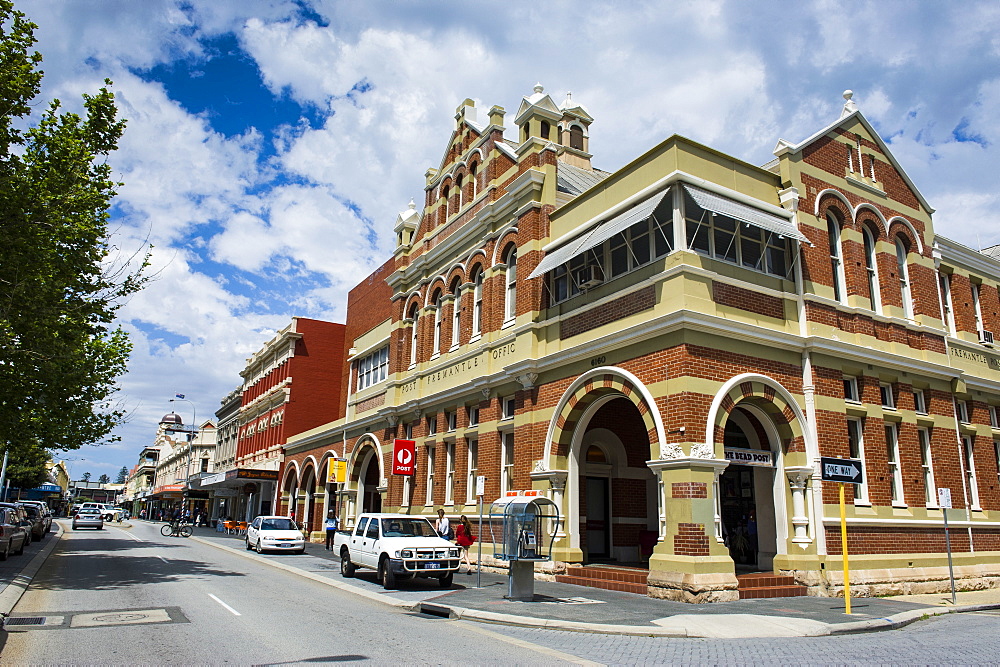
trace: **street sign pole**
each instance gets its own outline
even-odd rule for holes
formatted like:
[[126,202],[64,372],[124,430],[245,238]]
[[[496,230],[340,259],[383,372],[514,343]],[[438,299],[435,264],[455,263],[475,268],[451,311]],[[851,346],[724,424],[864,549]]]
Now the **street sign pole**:
[[845,484],[859,485],[863,483],[864,475],[864,467],[862,461],[855,459],[843,459],[828,457],[821,457],[820,461],[821,469],[821,479],[825,481],[837,482],[839,487],[839,494],[841,529],[841,545],[843,564],[843,582],[846,614],[851,615],[850,573],[847,534],[845,491]]
[[847,543],[847,530],[846,517],[845,494],[845,482],[839,482],[840,517],[841,521],[841,541],[843,564],[844,596],[845,600],[845,614],[851,615],[851,599],[849,578],[849,561]]
[[951,592],[952,594],[952,604],[957,606],[957,598],[953,568],[952,552],[947,517],[947,509],[952,507],[950,488],[938,488],[938,501],[942,511],[944,526]]

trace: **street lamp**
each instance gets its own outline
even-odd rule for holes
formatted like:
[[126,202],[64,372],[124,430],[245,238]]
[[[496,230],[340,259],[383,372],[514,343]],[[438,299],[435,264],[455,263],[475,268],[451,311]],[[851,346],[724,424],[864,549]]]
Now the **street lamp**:
[[189,517],[192,515],[191,509],[190,488],[190,479],[193,450],[193,443],[198,430],[196,414],[196,406],[191,400],[184,398],[180,394],[169,400],[169,402],[174,402],[181,401],[188,402],[192,407],[192,423],[190,428],[187,432],[188,446],[188,453],[184,486],[184,503],[187,509]]

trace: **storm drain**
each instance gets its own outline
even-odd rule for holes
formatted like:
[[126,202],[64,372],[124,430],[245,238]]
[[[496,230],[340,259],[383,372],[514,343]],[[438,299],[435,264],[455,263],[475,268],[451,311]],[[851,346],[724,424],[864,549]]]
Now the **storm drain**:
[[16,618],[9,618],[5,619],[3,625],[4,627],[17,626],[37,626],[44,625],[47,617],[18,617]]

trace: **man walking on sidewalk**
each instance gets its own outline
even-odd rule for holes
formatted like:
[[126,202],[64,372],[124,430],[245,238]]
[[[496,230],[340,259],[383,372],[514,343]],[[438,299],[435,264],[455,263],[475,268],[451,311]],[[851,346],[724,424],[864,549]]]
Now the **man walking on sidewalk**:
[[334,511],[330,510],[325,520],[326,538],[325,549],[329,550],[333,549],[335,535],[339,525],[339,520]]

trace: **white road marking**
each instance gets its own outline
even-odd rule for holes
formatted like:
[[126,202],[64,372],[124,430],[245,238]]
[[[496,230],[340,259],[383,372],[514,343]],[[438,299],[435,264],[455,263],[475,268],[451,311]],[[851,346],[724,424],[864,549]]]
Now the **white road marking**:
[[461,624],[467,629],[480,634],[485,635],[509,644],[538,652],[545,655],[578,665],[595,666],[603,667],[603,663],[599,663],[583,659],[577,656],[546,647],[526,641],[510,637],[504,635],[484,628],[475,623],[466,621],[454,621]]
[[237,616],[241,615],[240,613],[214,595],[212,594],[208,594],[211,598],[233,614]]
[[115,528],[129,537],[135,541],[140,542],[145,541],[137,537],[131,533],[120,528],[113,526],[108,527]]
[[168,563],[169,565],[169,561],[163,557],[158,555],[157,557],[163,561],[164,563]]

